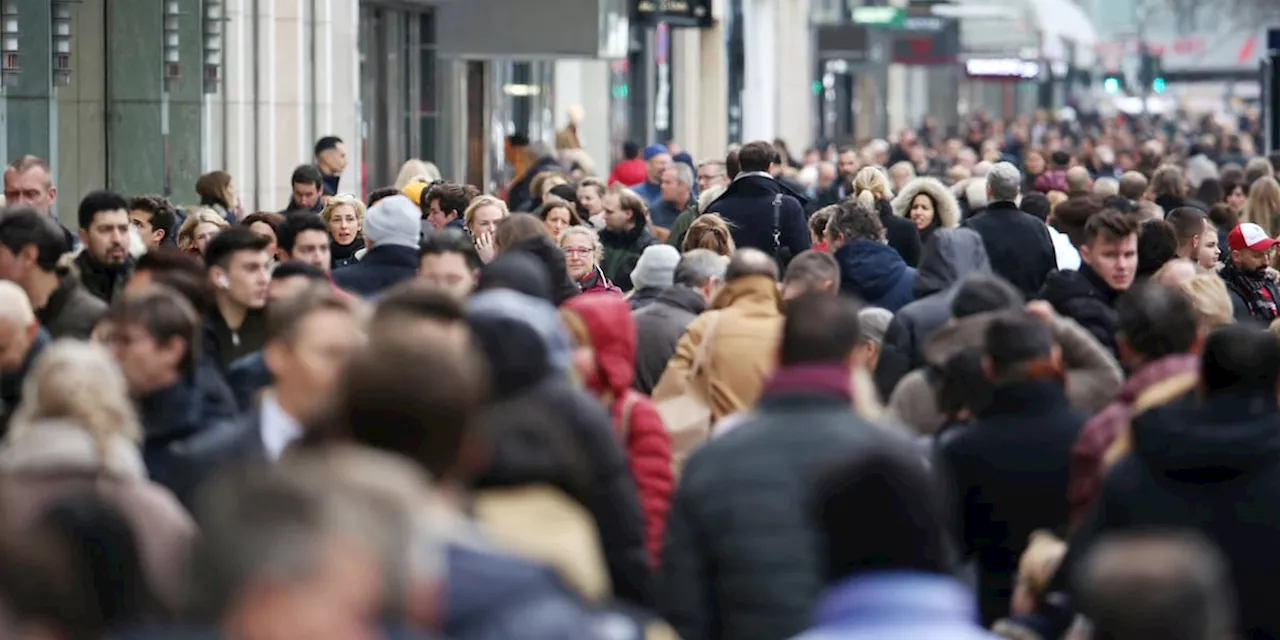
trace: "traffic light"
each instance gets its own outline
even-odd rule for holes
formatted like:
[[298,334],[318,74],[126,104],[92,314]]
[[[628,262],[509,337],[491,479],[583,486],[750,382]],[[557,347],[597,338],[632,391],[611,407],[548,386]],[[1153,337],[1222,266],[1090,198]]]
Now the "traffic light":
[[1161,94],[1165,91],[1166,87],[1166,82],[1164,78],[1158,76],[1152,80],[1152,89],[1156,94]]
[[1108,94],[1118,94],[1123,84],[1119,74],[1109,74],[1104,77],[1103,84],[1104,91]]
[[1161,60],[1159,56],[1151,53],[1144,48],[1140,63],[1140,81],[1145,89],[1149,89],[1153,92],[1159,94],[1163,93],[1166,89],[1167,84],[1164,77]]

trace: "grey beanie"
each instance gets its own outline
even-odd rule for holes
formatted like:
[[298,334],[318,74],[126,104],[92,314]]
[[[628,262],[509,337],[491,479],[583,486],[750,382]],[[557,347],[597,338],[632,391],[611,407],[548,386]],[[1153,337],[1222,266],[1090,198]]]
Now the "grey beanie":
[[876,307],[867,307],[860,310],[858,316],[864,338],[878,344],[882,344],[887,329],[893,318],[893,313],[885,309]]
[[376,247],[385,245],[418,248],[421,231],[421,210],[410,198],[401,194],[397,194],[382,199],[367,211],[363,227],[363,233]]
[[646,247],[631,274],[631,279],[635,288],[656,287],[661,288],[670,287],[673,283],[674,271],[680,259],[680,254],[674,247],[664,244],[657,244]]

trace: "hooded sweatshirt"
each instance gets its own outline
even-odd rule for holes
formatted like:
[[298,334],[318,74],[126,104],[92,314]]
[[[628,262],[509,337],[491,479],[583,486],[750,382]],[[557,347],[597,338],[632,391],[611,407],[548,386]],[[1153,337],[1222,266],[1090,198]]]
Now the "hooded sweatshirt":
[[870,306],[882,307],[894,313],[913,300],[913,286],[917,270],[908,266],[899,253],[888,246],[871,240],[862,239],[846,243],[835,252],[834,257],[840,268],[841,276],[841,292],[855,296]]

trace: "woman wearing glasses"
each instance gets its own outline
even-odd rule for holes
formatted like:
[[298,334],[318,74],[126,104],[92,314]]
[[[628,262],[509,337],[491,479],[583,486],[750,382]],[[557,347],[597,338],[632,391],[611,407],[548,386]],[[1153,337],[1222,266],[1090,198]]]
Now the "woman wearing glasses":
[[350,194],[339,194],[330,198],[320,214],[330,234],[331,265],[334,270],[357,263],[356,252],[364,248],[364,242],[361,233],[366,211],[364,203]]
[[566,265],[570,278],[579,285],[584,293],[596,291],[607,291],[622,294],[621,290],[608,280],[598,265],[603,253],[603,248],[594,229],[581,225],[567,228],[560,234],[559,245],[565,256]]

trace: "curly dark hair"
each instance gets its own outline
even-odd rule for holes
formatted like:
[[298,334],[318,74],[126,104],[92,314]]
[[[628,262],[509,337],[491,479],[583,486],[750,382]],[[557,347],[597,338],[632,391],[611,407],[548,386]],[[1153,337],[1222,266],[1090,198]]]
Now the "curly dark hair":
[[884,228],[877,213],[853,199],[847,199],[837,204],[826,231],[828,236],[842,236],[846,242],[863,239],[881,242],[884,237]]

